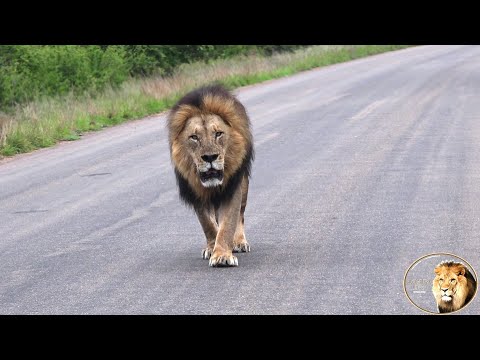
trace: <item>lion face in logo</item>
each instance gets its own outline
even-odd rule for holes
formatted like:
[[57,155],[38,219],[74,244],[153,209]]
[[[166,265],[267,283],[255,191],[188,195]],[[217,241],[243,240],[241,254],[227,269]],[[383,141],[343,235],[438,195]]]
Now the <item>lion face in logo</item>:
[[467,304],[474,296],[476,288],[476,281],[468,270],[463,264],[451,261],[444,261],[435,267],[434,271],[436,276],[433,281],[432,290],[436,300],[438,308],[440,313],[450,312],[458,310]]
[[451,302],[454,296],[457,292],[459,282],[462,285],[466,281],[464,277],[465,272],[465,268],[460,268],[455,272],[443,267],[436,270],[437,275],[435,279],[435,286],[439,289],[441,297],[441,301],[446,302]]

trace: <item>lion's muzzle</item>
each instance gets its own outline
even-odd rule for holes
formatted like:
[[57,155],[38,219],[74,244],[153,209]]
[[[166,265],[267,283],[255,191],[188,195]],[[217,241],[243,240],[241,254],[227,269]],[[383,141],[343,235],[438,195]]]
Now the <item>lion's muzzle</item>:
[[199,177],[201,182],[204,187],[213,187],[221,185],[223,183],[224,173],[223,169],[216,169],[212,166],[208,166],[208,168],[206,167],[202,168],[204,169],[199,169]]
[[204,187],[213,187],[218,186],[222,184],[224,175],[223,166],[223,162],[218,159],[218,155],[203,155],[202,158],[204,161],[198,168],[199,175],[201,182]]
[[441,289],[441,293],[442,297],[441,296],[442,301],[447,302],[448,302],[452,301],[452,297],[453,293],[451,290],[447,289]]
[[205,182],[212,179],[216,179],[220,181],[224,180],[223,179],[223,170],[218,170],[211,168],[206,171],[198,173],[202,182]]

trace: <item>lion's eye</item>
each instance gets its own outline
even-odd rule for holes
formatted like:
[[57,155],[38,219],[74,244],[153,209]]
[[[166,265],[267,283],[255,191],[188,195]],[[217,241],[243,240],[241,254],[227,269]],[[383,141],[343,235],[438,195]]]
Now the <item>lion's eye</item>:
[[440,282],[443,282],[444,279],[440,278],[442,279],[439,279]]
[[452,284],[454,281],[455,283],[455,279],[451,279]]
[[191,135],[189,138],[195,141],[198,141],[198,136],[196,135]]
[[215,133],[215,137],[217,138],[221,136],[222,134],[223,136],[223,132],[218,131],[218,132]]

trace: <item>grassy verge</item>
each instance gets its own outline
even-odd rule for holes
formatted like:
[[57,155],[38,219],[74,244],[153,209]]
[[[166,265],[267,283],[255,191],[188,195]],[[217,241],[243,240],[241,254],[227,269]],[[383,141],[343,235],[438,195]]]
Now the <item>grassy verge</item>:
[[276,54],[270,57],[244,56],[211,62],[182,65],[169,77],[163,77],[140,79],[132,79],[126,82],[117,90],[108,89],[100,94],[80,97],[70,95],[43,99],[19,106],[6,113],[0,113],[0,155],[9,156],[49,146],[63,140],[77,140],[83,132],[96,130],[121,123],[127,120],[138,118],[157,113],[170,108],[181,95],[198,86],[216,81],[222,83],[231,89],[293,74],[301,71],[407,47],[402,45],[390,45],[336,46],[314,46],[291,53]]

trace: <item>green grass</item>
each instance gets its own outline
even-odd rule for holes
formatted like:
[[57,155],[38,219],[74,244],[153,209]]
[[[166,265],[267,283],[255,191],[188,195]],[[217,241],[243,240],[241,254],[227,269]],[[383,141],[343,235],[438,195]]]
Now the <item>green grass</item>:
[[406,47],[402,45],[325,46],[319,45],[298,50],[292,53],[285,53],[264,57],[258,55],[240,56],[228,59],[182,65],[170,77],[154,77],[142,79],[130,79],[118,88],[108,88],[100,94],[79,97],[72,94],[60,97],[46,98],[18,106],[6,113],[0,113],[0,155],[9,156],[51,146],[60,141],[71,141],[79,139],[81,134],[116,125],[128,120],[141,118],[148,115],[155,114],[168,109],[186,92],[198,86],[213,82],[220,82],[230,89],[291,75],[298,72]]

